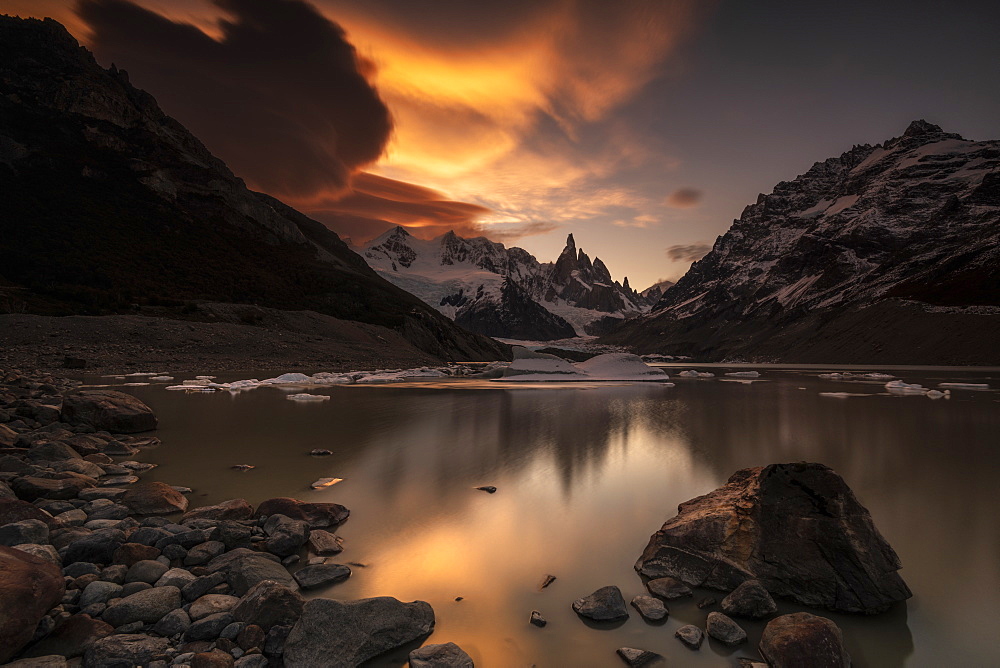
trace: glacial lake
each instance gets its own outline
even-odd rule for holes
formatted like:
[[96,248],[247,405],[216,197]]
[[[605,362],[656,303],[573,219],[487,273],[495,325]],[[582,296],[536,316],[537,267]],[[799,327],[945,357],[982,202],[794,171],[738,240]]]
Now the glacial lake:
[[[606,585],[619,585],[627,601],[646,590],[632,567],[650,537],[684,500],[715,490],[738,468],[800,460],[826,463],[845,478],[903,562],[902,576],[915,594],[910,601],[874,618],[812,611],[833,618],[843,629],[854,667],[1000,666],[1000,623],[995,606],[1000,589],[1000,524],[997,499],[1000,446],[1000,370],[842,367],[838,370],[887,372],[931,388],[942,382],[990,383],[991,391],[953,390],[949,399],[889,395],[880,381],[819,379],[817,374],[839,368],[758,366],[762,379],[751,383],[722,380],[734,366],[698,365],[720,375],[711,379],[683,379],[668,365],[676,387],[653,384],[593,384],[552,387],[512,387],[460,379],[386,386],[345,386],[306,390],[333,397],[325,402],[286,401],[287,391],[270,387],[239,393],[189,393],[163,390],[165,383],[122,388],[147,402],[159,416],[161,445],[135,457],[160,465],[144,477],[193,488],[192,507],[241,496],[254,504],[274,496],[343,503],[352,513],[340,530],[346,550],[330,561],[359,563],[348,581],[305,595],[347,599],[383,595],[430,601],[437,616],[436,630],[427,642],[457,642],[482,667],[622,666],[615,649],[624,646],[656,651],[672,666],[733,666],[740,656],[754,657],[764,624],[741,620],[751,642],[733,650],[707,638],[700,651],[689,651],[673,635],[687,622],[703,626],[708,612],[695,604],[707,595],[721,600],[723,594],[699,589],[692,599],[670,602],[667,622],[647,624],[631,606],[628,621],[607,628],[587,624],[570,609],[572,601]],[[409,647],[371,662],[378,666],[404,666]],[[310,483],[320,477],[344,478],[332,487],[312,491]],[[528,625],[529,613],[536,608],[549,621],[545,629]],[[334,455],[317,459],[306,454],[313,448],[330,448]],[[277,375],[264,373],[219,376],[221,381]],[[820,392],[847,392],[870,396],[828,397]],[[806,609],[779,601],[779,613]],[[558,578],[547,589],[539,589],[547,573]],[[250,472],[231,470],[233,464],[254,464]],[[480,485],[496,485],[495,495],[476,490]],[[90,383],[122,382],[88,377]]]

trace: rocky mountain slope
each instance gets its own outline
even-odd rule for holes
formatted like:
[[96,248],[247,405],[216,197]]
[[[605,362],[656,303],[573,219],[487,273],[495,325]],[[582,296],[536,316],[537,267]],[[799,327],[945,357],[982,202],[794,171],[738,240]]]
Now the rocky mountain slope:
[[914,121],[902,135],[875,146],[863,145],[818,164],[792,181],[779,183],[770,195],[761,195],[685,276],[659,300],[651,313],[607,337],[607,342],[630,345],[642,352],[671,352],[711,359],[735,358],[805,362],[1000,364],[1000,203],[1000,141],[970,141],[923,121]]
[[498,337],[534,340],[553,340],[587,334],[600,334],[647,310],[663,294],[657,291],[651,299],[630,288],[627,277],[621,284],[613,279],[609,270],[598,257],[592,261],[582,249],[578,250],[572,234],[568,235],[567,244],[555,263],[540,263],[525,250],[515,247],[510,248],[482,237],[467,239],[450,232],[432,240],[416,239],[400,226],[367,243],[361,253],[371,267],[388,280],[417,296],[469,330]]
[[435,358],[496,359],[506,354],[504,347],[484,337],[465,332],[419,300],[379,277],[330,230],[269,196],[252,191],[180,124],[165,114],[150,95],[131,86],[124,70],[102,68],[57,21],[0,17],[0,215],[0,304],[9,312],[110,314],[143,312],[151,307],[185,319],[208,318],[197,306],[202,301],[240,303],[287,310],[309,310],[340,319],[387,327]]

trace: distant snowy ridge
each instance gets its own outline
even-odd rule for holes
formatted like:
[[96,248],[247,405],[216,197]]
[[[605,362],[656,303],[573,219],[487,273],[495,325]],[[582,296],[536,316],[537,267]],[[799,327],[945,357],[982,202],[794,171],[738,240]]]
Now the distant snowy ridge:
[[418,297],[467,329],[494,337],[525,340],[549,340],[604,333],[618,323],[647,311],[659,298],[667,285],[661,284],[649,294],[640,294],[629,286],[627,277],[621,282],[615,281],[605,264],[597,257],[592,262],[584,250],[577,250],[572,233],[568,236],[567,245],[554,263],[540,263],[524,249],[505,246],[482,237],[467,239],[450,232],[432,240],[418,240],[401,227],[396,227],[368,243],[360,252],[369,265],[390,282]]

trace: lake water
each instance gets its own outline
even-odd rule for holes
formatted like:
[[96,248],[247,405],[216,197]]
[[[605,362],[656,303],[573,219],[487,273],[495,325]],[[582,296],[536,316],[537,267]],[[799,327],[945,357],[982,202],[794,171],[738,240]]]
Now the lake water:
[[[587,625],[571,611],[570,602],[604,585],[619,585],[627,601],[646,590],[632,567],[651,535],[686,500],[717,488],[738,468],[799,460],[825,462],[844,477],[902,560],[902,575],[915,597],[878,617],[826,614],[842,627],[855,666],[1000,666],[997,596],[1000,591],[1000,524],[996,514],[1000,450],[1000,391],[953,390],[950,399],[887,395],[881,382],[823,380],[820,367],[760,367],[761,381],[750,383],[675,378],[676,387],[642,384],[526,388],[463,380],[307,390],[332,395],[330,402],[289,402],[281,389],[195,394],[165,391],[162,384],[124,388],[148,403],[160,417],[162,445],[136,457],[160,465],[145,477],[193,487],[192,507],[241,496],[254,503],[276,495],[342,503],[352,510],[350,519],[338,530],[347,548],[335,561],[361,563],[348,581],[307,595],[349,599],[381,595],[430,601],[438,620],[429,642],[457,642],[482,666],[621,666],[614,649],[626,645],[659,652],[671,666],[735,666],[737,656],[755,657],[763,623],[744,623],[751,642],[733,651],[707,639],[699,652],[687,650],[673,635],[683,623],[703,624],[710,609],[698,610],[695,602],[718,592],[698,591],[693,599],[669,602],[670,618],[663,624],[648,624],[630,607],[631,618],[610,628]],[[932,388],[944,381],[984,382],[1000,389],[1000,370],[881,369]],[[410,647],[372,662],[375,666],[403,666]],[[309,488],[319,476],[345,480],[321,491]],[[539,629],[527,622],[533,608],[549,620]],[[309,457],[311,448],[330,448],[333,457]],[[819,392],[852,392],[873,396],[824,397]],[[229,467],[244,462],[257,468],[244,474]],[[539,588],[546,573],[558,577],[545,591]],[[475,490],[479,485],[496,485],[495,495]],[[778,601],[781,613],[804,609]]]

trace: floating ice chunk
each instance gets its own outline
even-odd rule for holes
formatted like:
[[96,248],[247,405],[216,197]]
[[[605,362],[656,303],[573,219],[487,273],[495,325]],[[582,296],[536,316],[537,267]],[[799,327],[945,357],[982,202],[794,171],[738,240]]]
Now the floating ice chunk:
[[937,383],[939,387],[946,388],[972,390],[989,390],[990,388],[989,384],[985,383],[972,383],[950,382]]
[[314,384],[323,385],[346,384],[354,383],[353,377],[349,374],[340,374],[325,372],[321,372],[314,375],[312,378]]
[[308,402],[316,402],[329,400],[331,397],[327,395],[316,395],[305,393],[298,393],[286,396],[288,400]]
[[198,375],[194,378],[201,380],[213,380],[218,377],[217,376],[211,375]]
[[[836,380],[840,380],[844,378],[844,374],[838,372],[829,373],[819,374],[819,378],[823,379]],[[828,394],[838,394],[836,393],[825,393]]]
[[941,391],[932,389],[926,392],[926,396],[931,399],[940,399],[946,397],[946,393]]
[[312,483],[311,486],[314,489],[319,489],[331,486],[338,483],[344,479],[332,477],[324,477],[326,478],[321,478]]
[[307,384],[312,380],[308,375],[300,373],[293,372],[283,374],[276,377],[260,381],[260,384],[265,385],[296,384]]
[[252,470],[257,467],[253,465],[245,464],[235,464],[230,467],[231,469],[239,471],[244,472]]
[[724,374],[727,376],[733,377],[752,378],[756,378],[760,377],[760,373],[757,371],[741,371],[737,372],[731,372]]
[[669,375],[661,369],[648,366],[636,355],[625,353],[609,353],[600,355],[574,365],[578,370],[582,371],[594,380],[615,381],[665,381],[669,379]]
[[679,377],[692,378],[707,378],[714,377],[716,374],[709,372],[700,372],[694,369],[690,370],[683,371],[678,374]]
[[894,378],[894,375],[876,372],[875,372],[873,373],[869,373],[863,374],[863,378],[874,380],[888,380]]
[[203,386],[208,385],[206,381],[195,379],[186,379],[188,380],[183,380],[181,384],[185,386]]
[[504,370],[503,377],[497,380],[522,382],[549,381],[594,381],[617,382],[661,382],[669,380],[669,375],[661,369],[648,366],[638,356],[625,353],[610,353],[596,356],[583,362],[572,364],[560,358],[553,356],[535,354],[530,357],[515,355],[515,360]]
[[163,376],[154,376],[149,379],[152,381],[158,381],[162,382],[171,381],[175,378],[171,376],[161,375]]
[[574,365],[565,360],[553,356],[545,358],[540,357],[534,358],[525,358],[515,359],[504,371],[502,380],[558,380],[587,380],[588,376]]
[[151,384],[147,382],[127,382],[122,384],[124,385],[122,386],[146,386]]
[[870,394],[861,393],[839,392],[820,392],[819,395],[820,396],[835,398],[846,398],[860,396],[873,396]]
[[257,387],[260,385],[260,381],[256,379],[249,379],[245,380],[240,380],[229,383],[227,389],[231,391],[235,391],[247,389],[252,389]]
[[132,377],[137,377],[154,376],[163,375],[165,372],[135,372],[133,373],[125,374],[125,376]]
[[920,384],[909,384],[901,380],[894,380],[886,383],[885,387],[890,393],[902,395],[921,395],[925,394],[929,391]]

